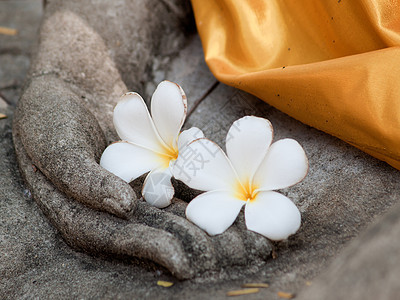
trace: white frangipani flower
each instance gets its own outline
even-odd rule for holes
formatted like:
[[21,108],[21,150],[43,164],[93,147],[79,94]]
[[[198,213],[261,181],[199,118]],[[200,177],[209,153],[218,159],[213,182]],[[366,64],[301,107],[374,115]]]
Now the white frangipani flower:
[[263,235],[272,240],[282,240],[293,234],[299,229],[301,221],[300,212],[292,201],[285,196],[272,190],[285,188],[297,183],[304,178],[308,170],[308,161],[304,151],[297,141],[290,139],[279,140],[271,145],[273,134],[272,125],[268,120],[252,116],[248,116],[235,121],[229,130],[226,140],[227,156],[219,146],[207,139],[201,138],[190,143],[181,154],[175,163],[174,172],[174,177],[182,181],[192,188],[207,191],[192,200],[187,206],[186,215],[188,219],[211,235],[221,234],[232,225],[244,204],[245,206],[245,220],[247,228]]
[[117,133],[122,140],[108,146],[102,155],[100,165],[106,169],[129,183],[140,176],[150,171],[145,180],[142,191],[142,195],[146,201],[155,206],[161,208],[168,206],[174,194],[174,189],[171,183],[171,169],[181,150],[191,141],[204,136],[200,129],[194,127],[179,133],[185,120],[187,111],[187,100],[184,92],[179,85],[168,81],[163,81],[158,86],[152,96],[151,105],[151,117],[144,101],[139,94],[131,92],[124,94],[114,110],[113,120]]

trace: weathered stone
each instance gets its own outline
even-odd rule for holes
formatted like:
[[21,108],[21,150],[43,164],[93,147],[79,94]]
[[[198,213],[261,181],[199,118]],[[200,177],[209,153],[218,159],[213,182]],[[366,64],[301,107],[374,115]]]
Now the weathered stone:
[[8,105],[4,99],[0,97],[0,109],[5,111],[8,107]]
[[23,81],[26,73],[29,67],[29,57],[32,53],[33,45],[36,40],[38,27],[41,19],[42,9],[41,0],[22,0],[18,1],[0,1],[0,26],[10,28],[17,31],[15,35],[0,35],[0,97],[2,94],[9,104],[15,106],[21,93]]
[[[53,21],[49,20],[50,26],[45,31],[41,29],[41,36],[53,33],[53,38],[56,33],[63,33],[60,38],[66,38],[76,43],[76,47],[67,46],[68,49],[74,48],[78,51],[93,51],[85,49],[86,40],[73,36],[76,34],[81,35],[73,28],[84,28],[99,35],[107,49],[107,53],[115,64],[120,73],[122,78],[129,90],[134,90],[140,92],[148,100],[150,95],[145,94],[144,85],[153,79],[152,69],[154,65],[159,67],[154,69],[164,69],[169,63],[169,59],[177,55],[182,47],[186,42],[186,35],[195,30],[193,19],[189,17],[191,13],[189,1],[170,0],[156,1],[158,0],[142,1],[138,0],[128,1],[124,0],[112,1],[103,0],[90,2],[82,5],[81,1],[57,1],[51,0],[47,2],[45,20],[51,19],[53,15]],[[64,69],[66,64],[57,65],[53,63],[47,64],[53,72],[61,71],[61,76],[66,75],[69,81],[73,79],[72,73],[81,71],[87,75],[81,68],[87,69],[95,66],[87,63],[96,57],[80,54],[78,59],[73,61],[79,65]],[[64,28],[56,23],[57,14],[61,16],[68,12],[70,16],[76,15],[79,25],[70,24],[72,28]],[[59,54],[66,54],[70,57],[75,54],[60,48],[54,51],[47,46],[39,50],[49,58],[63,57]],[[53,45],[57,47],[62,45],[54,40]],[[40,66],[35,70],[40,72]],[[65,40],[63,45],[68,45]]]
[[[24,76],[28,70],[29,66],[29,57],[26,55],[4,54],[0,55],[0,94],[5,97],[10,104],[15,106],[21,93],[21,88],[24,80]],[[12,61],[12,65],[6,62]]]
[[[38,203],[47,217],[43,216],[20,179],[12,146],[11,133],[12,110],[5,104],[0,111],[10,117],[0,121],[0,229],[0,295],[6,299],[25,298],[180,298],[184,299],[225,298],[226,291],[238,289],[245,282],[270,282],[270,287],[248,297],[254,299],[275,298],[278,291],[298,293],[343,249],[345,245],[374,219],[398,201],[400,188],[399,172],[340,141],[299,123],[249,95],[220,84],[216,85],[196,51],[197,39],[189,36],[181,53],[174,47],[164,60],[163,54],[137,56],[128,52],[149,44],[137,44],[129,37],[148,36],[126,21],[133,9],[118,13],[125,1],[100,1],[93,3],[74,1],[49,1],[41,38],[41,46],[23,98],[14,128],[15,142],[22,172]],[[82,141],[93,160],[101,151],[97,147],[117,138],[110,125],[112,107],[118,97],[112,98],[127,86],[146,96],[164,74],[181,82],[190,99],[203,100],[187,121],[186,127],[194,125],[203,128],[208,136],[223,146],[225,135],[232,122],[243,115],[254,114],[270,119],[275,128],[275,140],[286,137],[296,138],[303,146],[309,156],[310,168],[308,176],[302,183],[282,191],[296,203],[302,212],[303,223],[300,231],[286,242],[274,243],[275,259],[267,259],[270,249],[264,238],[243,238],[243,215],[227,234],[213,241],[207,235],[201,243],[191,240],[194,228],[187,228],[182,218],[185,204],[178,200],[162,212],[136,200],[136,208],[125,220],[87,207],[79,202],[79,193],[63,186],[62,164],[56,167],[56,156],[73,145],[62,145],[64,133],[70,142],[91,126],[93,135]],[[363,292],[389,298],[398,291],[392,279],[398,277],[397,270],[398,243],[391,242],[397,233],[397,208],[382,224],[369,231],[346,250],[321,279],[316,279],[304,297],[314,293],[328,299],[333,296],[366,297]],[[181,253],[181,262],[190,254],[200,257],[187,259],[190,272],[197,268],[199,272],[209,269],[214,260],[217,271],[208,271],[191,280],[178,281],[163,268],[144,259],[133,259],[132,256],[147,257],[167,266],[174,272],[185,274],[187,265],[174,266],[168,251]],[[163,228],[162,240],[174,241],[167,248],[156,250],[149,241],[132,240],[132,231],[140,231],[144,225],[147,232],[149,224],[153,233]],[[59,110],[45,109],[39,102],[62,101]],[[67,246],[61,237],[70,244],[86,252],[112,255],[105,257],[92,257]],[[67,130],[79,117],[89,122],[74,132]],[[157,286],[157,280],[173,281],[175,285],[168,289]],[[42,144],[36,154],[34,146],[48,140],[52,146],[49,150]],[[52,125],[58,122],[61,135],[52,135]],[[177,33],[179,48],[185,44],[186,37]],[[133,61],[139,57],[144,60],[131,65],[124,68],[124,61]],[[54,162],[42,160],[40,151],[46,152]],[[77,110],[65,115],[59,115],[75,106]],[[56,32],[63,32],[67,40],[62,41]],[[33,158],[38,165],[43,164],[42,169],[32,166]],[[171,1],[164,1],[165,7],[174,7]],[[20,139],[21,129],[24,125],[25,139]],[[153,68],[152,63],[157,57],[159,66]],[[151,250],[146,256],[143,249],[149,246]],[[253,264],[246,265],[245,254]],[[58,42],[64,46],[63,50],[55,47]],[[383,244],[385,255],[378,255]],[[52,25],[54,15],[60,23]],[[124,39],[118,50],[118,38]],[[209,86],[209,95],[201,93]],[[40,129],[40,134],[28,134]],[[75,34],[68,36],[68,28]],[[217,254],[210,249],[221,249]],[[46,121],[40,121],[42,112]],[[32,156],[26,156],[28,147]],[[68,125],[61,131],[63,122]],[[259,251],[264,248],[264,258]],[[19,124],[23,118],[26,125]],[[95,106],[99,102],[106,106]],[[54,226],[48,225],[47,218]]]
[[308,288],[300,295],[299,299],[389,299],[397,299],[400,294],[400,286],[397,281],[400,277],[400,243],[399,239],[400,233],[400,204],[397,204],[390,212],[380,218],[361,235],[356,239],[334,260],[326,271]]
[[381,214],[398,201],[400,185],[400,175],[398,171],[335,138],[302,124],[260,101],[255,97],[221,84],[199,105],[196,112],[188,120],[186,126],[196,126],[203,129],[206,135],[224,147],[226,134],[233,121],[244,115],[256,115],[269,119],[274,127],[275,141],[286,137],[296,139],[304,148],[309,160],[309,173],[301,183],[281,191],[294,201],[302,213],[302,225],[298,233],[286,242],[275,244],[279,258],[268,262],[268,272],[265,271],[264,276],[271,284],[272,289],[278,287],[292,291],[296,291],[304,287],[306,281],[310,280],[324,268],[332,257],[339,253],[346,243],[353,238],[373,220],[375,216]]
[[1,26],[16,29],[17,31],[16,35],[0,35],[0,54],[23,55],[28,55],[32,53],[33,46],[37,39],[37,33],[38,27],[43,10],[41,4],[43,0],[20,0],[16,1],[0,1],[0,14]]
[[[38,53],[32,65],[32,72],[25,91],[18,105],[14,126],[14,140],[21,169],[36,201],[67,242],[74,247],[93,253],[120,255],[149,259],[166,267],[179,278],[189,278],[210,270],[219,270],[225,267],[251,264],[255,265],[269,257],[271,246],[267,239],[244,229],[243,219],[224,234],[214,237],[209,236],[185,218],[183,212],[185,203],[177,204],[164,211],[151,207],[137,199],[130,186],[98,165],[98,161],[108,142],[116,139],[112,121],[112,109],[119,97],[126,89],[102,38],[78,15],[62,8],[52,12],[50,4],[47,18],[43,23]],[[144,11],[151,15],[155,12],[145,5]],[[109,214],[100,213],[96,210],[107,212],[126,219],[119,219]],[[166,27],[156,34],[166,34],[170,29]],[[118,13],[123,8],[108,7]],[[139,37],[149,43],[149,37],[144,36]],[[152,35],[151,39],[157,41],[157,35]],[[32,164],[37,168],[37,172],[32,171]],[[74,202],[78,201],[87,207]],[[151,25],[149,30],[155,30]],[[178,42],[175,47],[180,47]]]
[[188,37],[186,46],[182,48],[178,55],[172,58],[167,58],[168,63],[163,66],[154,63],[152,72],[153,76],[152,80],[146,83],[146,90],[148,95],[151,95],[155,89],[158,83],[165,79],[175,82],[182,86],[188,98],[188,113],[191,114],[196,107],[218,83],[214,76],[212,75],[205,62],[200,39],[197,34]]

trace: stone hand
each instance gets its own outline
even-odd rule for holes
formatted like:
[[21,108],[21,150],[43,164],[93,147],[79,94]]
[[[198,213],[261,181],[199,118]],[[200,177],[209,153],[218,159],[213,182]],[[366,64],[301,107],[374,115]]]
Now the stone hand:
[[[271,251],[270,243],[264,237],[246,230],[242,215],[231,228],[221,235],[211,237],[187,220],[184,215],[186,203],[176,198],[167,209],[158,209],[137,198],[131,186],[99,166],[98,162],[102,152],[109,143],[118,139],[112,125],[112,109],[121,94],[127,90],[117,67],[117,57],[111,57],[108,45],[109,40],[103,38],[86,22],[78,15],[71,12],[53,11],[51,5],[46,9],[47,15],[41,29],[41,40],[28,82],[15,114],[13,133],[16,151],[22,173],[37,203],[68,244],[78,249],[92,253],[149,259],[165,267],[179,278],[189,278],[208,270],[217,270],[227,266],[244,265],[266,259]],[[144,67],[135,71],[139,74],[146,71]],[[122,8],[110,7],[116,10]]]

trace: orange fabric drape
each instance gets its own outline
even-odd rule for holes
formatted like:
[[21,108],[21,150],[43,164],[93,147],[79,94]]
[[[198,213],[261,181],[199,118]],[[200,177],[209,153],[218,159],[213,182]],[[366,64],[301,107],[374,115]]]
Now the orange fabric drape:
[[300,0],[192,0],[197,25],[205,53],[205,58],[213,74],[222,82],[251,93],[300,121],[331,134],[400,169],[400,0]]

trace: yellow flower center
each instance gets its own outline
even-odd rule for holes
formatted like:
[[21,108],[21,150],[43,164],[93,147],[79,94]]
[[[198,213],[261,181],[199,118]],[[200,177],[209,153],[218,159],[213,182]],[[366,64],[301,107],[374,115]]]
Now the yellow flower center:
[[250,182],[250,180],[247,180],[243,183],[242,183],[238,181],[236,183],[235,195],[237,198],[246,202],[255,200],[258,193],[258,185]]
[[170,164],[171,161],[175,161],[178,157],[179,152],[177,147],[169,146],[171,147],[164,147],[164,152],[162,153],[158,153],[160,154],[160,158],[162,162],[162,166],[165,168],[168,168]]

